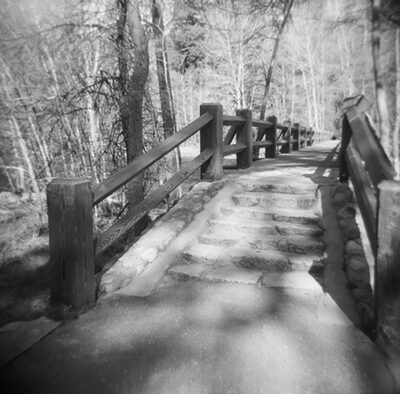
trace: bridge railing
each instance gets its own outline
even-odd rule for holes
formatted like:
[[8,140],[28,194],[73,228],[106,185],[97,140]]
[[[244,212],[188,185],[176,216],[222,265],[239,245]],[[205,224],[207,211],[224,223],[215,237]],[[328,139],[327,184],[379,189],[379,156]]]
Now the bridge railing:
[[[200,117],[163,142],[158,146],[137,158],[114,174],[92,188],[90,180],[73,178],[52,180],[47,188],[50,242],[50,260],[52,268],[51,295],[53,299],[78,309],[95,302],[95,256],[104,251],[148,212],[155,207],[169,194],[194,172],[200,168],[201,179],[213,181],[223,178],[223,156],[236,154],[238,168],[246,168],[251,166],[253,160],[258,158],[260,148],[265,148],[265,157],[275,158],[279,152],[289,153],[302,147],[312,145],[314,140],[314,132],[298,123],[285,125],[277,123],[276,117],[270,117],[266,120],[253,120],[251,111],[246,109],[237,111],[236,116],[224,116],[221,104],[202,104],[200,108]],[[92,208],[166,155],[197,132],[200,132],[200,154],[184,166],[161,186],[150,194],[136,206],[131,208],[125,216],[93,240],[93,219]],[[223,126],[231,127],[223,139]],[[253,142],[253,128],[257,128],[257,138]],[[236,144],[231,143],[236,135]]]
[[396,173],[389,159],[381,145],[365,111],[365,102],[362,96],[345,100],[342,132],[340,166],[340,181],[346,181],[350,178],[354,186],[355,193],[375,258],[375,282],[374,287],[376,327],[378,338],[384,341],[391,337],[391,332],[396,328],[400,333],[400,182],[394,180]]

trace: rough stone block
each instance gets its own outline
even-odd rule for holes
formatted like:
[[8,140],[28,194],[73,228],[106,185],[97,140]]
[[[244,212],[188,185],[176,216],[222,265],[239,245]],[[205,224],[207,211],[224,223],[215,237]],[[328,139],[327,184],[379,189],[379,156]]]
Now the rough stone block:
[[348,205],[338,210],[338,218],[339,220],[344,219],[351,219],[355,217],[356,215],[356,211],[354,207],[350,205]]
[[346,243],[345,248],[345,254],[350,257],[355,256],[365,257],[364,256],[364,251],[363,247],[354,240],[350,240]]
[[344,236],[346,240],[353,240],[359,238],[360,238],[360,232],[357,224],[354,219],[341,219],[339,222],[339,227],[341,228],[343,235]]
[[372,305],[373,298],[372,297],[372,290],[370,286],[369,287],[361,288],[356,288],[352,290],[352,294],[354,298],[356,301],[366,303]]
[[350,258],[346,268],[348,280],[355,286],[361,288],[365,288],[370,286],[369,266],[365,260],[359,257]]
[[333,203],[336,208],[339,208],[344,207],[349,203],[351,196],[351,194],[344,192],[337,192],[333,197]]

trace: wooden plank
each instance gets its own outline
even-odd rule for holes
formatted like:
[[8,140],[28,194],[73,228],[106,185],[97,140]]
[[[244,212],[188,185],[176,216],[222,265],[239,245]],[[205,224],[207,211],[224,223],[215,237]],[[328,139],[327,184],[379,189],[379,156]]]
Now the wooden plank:
[[372,187],[367,173],[364,168],[362,160],[359,154],[356,150],[352,141],[351,141],[346,150],[346,159],[352,183],[354,184],[354,190],[366,228],[371,245],[372,250],[376,251],[376,222],[377,212],[376,210],[377,202],[375,193]]
[[306,128],[303,127],[299,125],[299,135],[300,147],[304,147],[305,145],[306,139],[305,135],[306,131]]
[[95,301],[94,261],[93,238],[93,225],[92,202],[93,196],[89,180],[83,179],[72,178],[67,179],[54,179],[47,185],[47,200],[49,223],[49,235],[51,278],[51,297],[54,301],[69,305],[76,309],[87,306]]
[[160,145],[134,160],[126,166],[97,185],[93,188],[94,196],[93,206],[95,205],[124,185],[141,172],[149,167],[176,147],[196,133],[200,129],[209,123],[213,121],[213,115],[210,113],[203,113],[200,117],[182,129],[177,133],[163,141]]
[[341,137],[340,151],[339,162],[339,178],[340,182],[347,182],[349,178],[349,172],[346,159],[346,153],[350,140],[352,136],[352,131],[346,115],[345,115],[342,122]]
[[255,127],[263,128],[267,128],[272,126],[271,122],[266,120],[261,120],[253,119],[252,122],[252,126]]
[[266,140],[270,140],[273,144],[270,146],[265,148],[265,158],[276,158],[278,154],[277,141],[277,118],[274,116],[270,116],[266,119],[273,125],[266,131]]
[[293,142],[292,150],[296,151],[297,150],[298,152],[300,146],[299,141],[300,136],[299,129],[300,127],[299,123],[294,123],[292,129],[292,137],[293,135],[292,144]]
[[313,144],[313,138],[314,132],[311,127],[307,131],[307,146],[312,146]]
[[246,121],[246,119],[240,116],[237,116],[223,115],[223,125],[238,126],[242,126]]
[[228,145],[231,144],[236,134],[236,126],[231,126],[229,130],[224,139],[224,145]]
[[252,146],[253,144],[253,150],[255,147],[258,148],[269,147],[273,145],[273,142],[271,141],[267,141],[263,140],[265,141],[253,141]]
[[223,155],[226,156],[233,154],[236,154],[245,150],[246,150],[246,145],[243,143],[236,143],[238,144],[225,145],[223,151]]
[[252,155],[253,151],[252,146],[252,138],[253,140],[252,131],[252,111],[248,109],[236,110],[236,115],[244,118],[247,121],[237,130],[237,140],[238,144],[243,144],[246,148],[237,153],[237,167],[241,169],[249,168],[252,164]]
[[285,131],[289,130],[288,129],[288,125],[285,125],[277,123],[277,129]]
[[400,343],[399,339],[400,329],[400,224],[400,182],[396,181],[384,181],[378,185],[378,201],[377,242],[378,248],[376,257],[375,294],[377,343],[383,348],[392,363],[398,356],[400,349]]
[[223,175],[223,109],[222,105],[214,103],[200,105],[200,114],[209,113],[213,116],[213,120],[200,129],[200,152],[210,147],[214,153],[212,159],[208,162],[204,163],[201,167],[200,175],[202,179],[210,181],[220,180]]
[[346,112],[346,116],[349,122],[358,150],[361,154],[362,159],[366,162],[367,169],[375,187],[384,180],[393,180],[396,174],[396,173],[390,161],[382,147],[377,137],[368,124],[363,113],[359,113],[356,108],[352,107]]
[[281,151],[283,153],[291,153],[292,149],[292,131],[291,124],[289,124],[286,132],[285,135],[287,137],[286,142],[287,143],[283,144]]
[[169,194],[194,172],[204,163],[208,161],[213,156],[213,152],[211,148],[207,148],[193,160],[185,165],[174,175],[159,188],[155,191],[151,193],[125,216],[100,235],[95,242],[97,255],[107,248],[134,225],[139,220],[147,213],[156,206]]
[[[257,131],[256,138],[252,145],[253,146],[252,153],[252,159],[253,161],[258,159],[259,157],[259,148],[257,142],[261,142],[263,139],[266,133],[267,129],[265,126],[260,126]],[[254,120],[253,122],[252,121],[254,127]],[[263,147],[265,146],[264,144]]]

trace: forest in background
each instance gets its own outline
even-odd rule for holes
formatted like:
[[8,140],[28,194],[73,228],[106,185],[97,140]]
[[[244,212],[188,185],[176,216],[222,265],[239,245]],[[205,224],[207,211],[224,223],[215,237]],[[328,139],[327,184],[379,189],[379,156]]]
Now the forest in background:
[[[31,319],[51,314],[50,291],[49,240],[45,192],[47,184],[56,177],[86,177],[95,185],[199,116],[199,104],[220,101],[226,114],[233,115],[236,109],[251,108],[256,119],[275,114],[281,124],[286,121],[300,122],[318,132],[325,131],[336,137],[340,136],[341,108],[344,98],[363,94],[366,98],[369,112],[384,147],[399,173],[400,85],[400,13],[398,0],[0,0],[0,326],[11,321]],[[162,184],[181,165],[178,151],[151,167],[127,187],[104,200],[94,211],[95,231],[100,231],[124,214],[153,189]],[[130,245],[125,238],[96,263],[96,269],[107,267]],[[163,212],[179,195],[179,190],[161,206]],[[198,148],[198,140],[191,138],[186,144]],[[147,225],[142,223],[134,234]]]
[[[395,165],[399,169],[398,136],[400,128],[400,43],[399,14],[395,0],[178,0],[2,0],[0,4],[0,189],[42,196],[48,182],[55,177],[88,177],[95,184],[197,117],[201,102],[221,102],[226,114],[233,114],[236,108],[251,108],[256,118],[274,114],[280,121],[291,120],[340,136],[341,105],[345,97],[364,94],[369,104],[371,117],[379,127],[382,142]],[[132,204],[141,199],[148,190],[161,184],[179,165],[179,155],[171,156],[136,180],[127,196]]]

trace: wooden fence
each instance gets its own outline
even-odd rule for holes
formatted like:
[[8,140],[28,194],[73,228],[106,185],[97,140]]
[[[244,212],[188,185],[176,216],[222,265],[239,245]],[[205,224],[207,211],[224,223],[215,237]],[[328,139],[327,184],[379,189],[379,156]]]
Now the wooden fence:
[[354,186],[355,193],[375,258],[375,279],[374,290],[376,327],[377,339],[387,348],[387,344],[393,344],[393,333],[400,334],[400,182],[394,180],[396,173],[391,163],[381,145],[365,113],[365,102],[362,96],[345,100],[344,109],[344,117],[342,127],[341,155],[340,164],[340,181],[346,181],[350,178]]
[[[201,179],[211,181],[221,179],[223,175],[223,156],[236,154],[238,168],[246,168],[251,166],[253,160],[257,159],[261,148],[265,148],[265,157],[274,158],[281,152],[286,153],[314,144],[314,131],[297,123],[284,125],[277,123],[276,117],[270,117],[266,120],[253,120],[251,111],[246,109],[237,111],[236,116],[228,116],[223,114],[222,106],[218,104],[202,104],[200,108],[200,117],[163,142],[157,147],[139,157],[120,170],[92,188],[89,179],[55,179],[49,183],[47,190],[50,242],[50,258],[52,269],[51,295],[53,299],[78,309],[95,302],[94,257],[106,249],[193,173],[200,168]],[[121,219],[93,240],[93,223],[92,208],[170,152],[197,132],[200,132],[200,153],[195,159],[185,165],[164,184],[148,196]],[[230,126],[228,132],[223,137],[223,126]],[[257,130],[255,142],[253,140],[253,127]],[[231,144],[235,137],[237,143]]]

